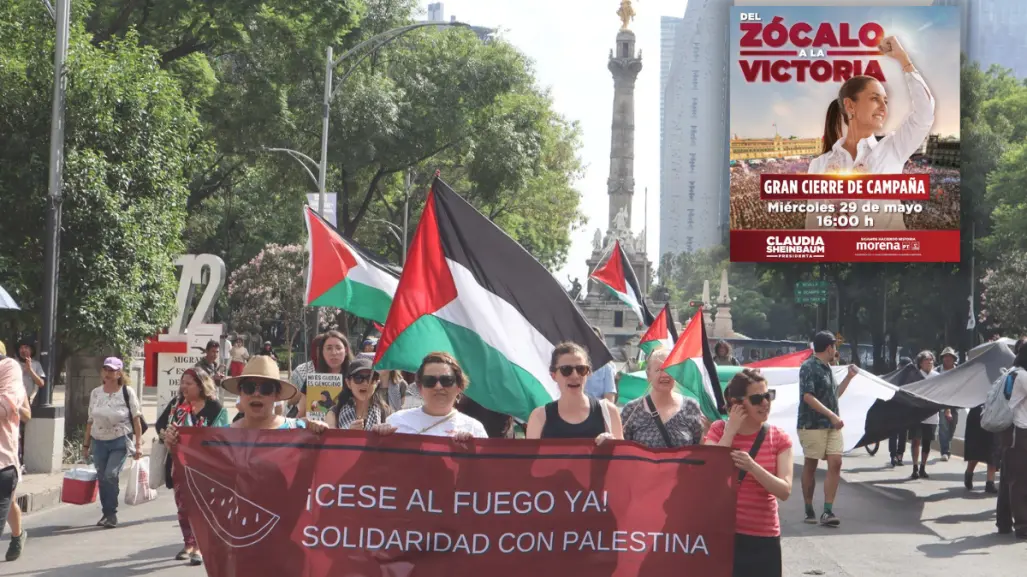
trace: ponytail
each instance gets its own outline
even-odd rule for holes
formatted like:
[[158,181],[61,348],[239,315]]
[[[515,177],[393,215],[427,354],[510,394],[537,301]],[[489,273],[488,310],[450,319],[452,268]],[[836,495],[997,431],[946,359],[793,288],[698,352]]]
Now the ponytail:
[[832,100],[827,110],[824,127],[824,131],[822,139],[822,150],[821,154],[825,154],[831,151],[834,145],[842,136],[842,126],[844,122],[841,105],[837,98]]

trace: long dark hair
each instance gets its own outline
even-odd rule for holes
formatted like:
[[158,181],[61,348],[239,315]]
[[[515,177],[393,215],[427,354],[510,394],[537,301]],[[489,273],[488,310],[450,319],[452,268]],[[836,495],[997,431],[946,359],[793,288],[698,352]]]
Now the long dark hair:
[[331,370],[326,361],[324,355],[324,347],[328,340],[334,338],[340,340],[343,344],[345,348],[345,354],[341,370],[341,374],[345,375],[348,371],[349,364],[353,358],[350,344],[345,335],[338,331],[332,330],[323,334],[323,339],[318,348],[318,357],[315,365],[317,373],[329,373]]
[[[338,426],[338,418],[342,408],[346,405],[354,401],[354,396],[348,384],[344,384],[338,396],[335,404],[331,409],[336,418],[336,426]],[[379,393],[377,388],[369,400],[369,406],[373,405],[378,407],[381,412],[381,416],[383,423],[385,418],[392,414],[392,409]],[[375,371],[371,371],[372,379],[376,379],[378,375]],[[348,382],[349,377],[345,378]]]
[[844,109],[844,99],[856,100],[858,96],[870,82],[877,79],[870,76],[854,76],[842,84],[839,90],[838,97],[831,102],[827,110],[822,143],[822,155],[830,152],[835,144],[842,136],[843,127],[848,124]]

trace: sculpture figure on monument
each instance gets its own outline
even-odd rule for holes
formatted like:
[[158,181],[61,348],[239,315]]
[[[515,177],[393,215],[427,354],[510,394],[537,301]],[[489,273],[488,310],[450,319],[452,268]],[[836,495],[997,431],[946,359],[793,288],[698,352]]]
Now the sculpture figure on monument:
[[635,244],[635,251],[640,254],[645,255],[647,250],[646,243],[646,232],[644,228],[637,238]]
[[593,250],[598,251],[602,250],[603,246],[603,241],[601,229],[597,228],[594,235],[593,242]]
[[582,286],[577,277],[572,279],[568,275],[568,280],[571,282],[572,286],[568,293],[572,301],[577,301],[580,295],[582,288]]
[[617,13],[622,22],[622,30],[628,30],[630,22],[634,19],[636,13],[633,8],[631,0],[621,0],[620,7]]
[[614,230],[619,232],[628,230],[628,226],[627,222],[628,218],[627,211],[627,207],[625,206],[615,215],[614,220]]

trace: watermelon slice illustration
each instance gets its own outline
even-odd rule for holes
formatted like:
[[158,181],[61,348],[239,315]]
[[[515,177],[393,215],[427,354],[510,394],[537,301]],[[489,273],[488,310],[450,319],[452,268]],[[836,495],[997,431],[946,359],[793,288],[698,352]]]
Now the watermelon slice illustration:
[[269,535],[280,519],[279,515],[275,514],[244,498],[231,489],[194,469],[185,467],[187,483],[194,499],[208,523],[218,537],[229,546],[235,548],[248,547],[260,542]]

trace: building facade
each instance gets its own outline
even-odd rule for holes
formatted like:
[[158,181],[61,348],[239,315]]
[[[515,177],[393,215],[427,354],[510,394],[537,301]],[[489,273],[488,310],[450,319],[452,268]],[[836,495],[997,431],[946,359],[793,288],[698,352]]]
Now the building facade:
[[679,28],[684,18],[665,16],[661,16],[660,61],[660,122],[661,144],[663,137],[665,94],[674,56],[674,48]]
[[730,161],[781,159],[792,157],[815,157],[822,153],[822,138],[783,138],[777,133],[774,138],[760,139],[740,139],[735,137],[730,140]]
[[691,252],[722,243],[728,225],[729,205],[728,176],[728,35],[724,33],[729,24],[731,0],[691,0],[678,27],[673,46],[673,53],[664,91],[664,110],[661,149],[660,258],[667,253]]

